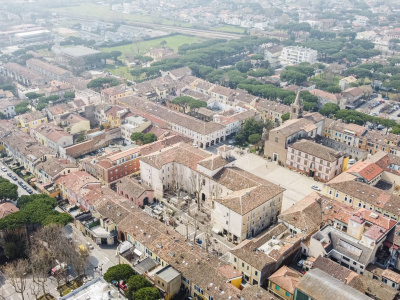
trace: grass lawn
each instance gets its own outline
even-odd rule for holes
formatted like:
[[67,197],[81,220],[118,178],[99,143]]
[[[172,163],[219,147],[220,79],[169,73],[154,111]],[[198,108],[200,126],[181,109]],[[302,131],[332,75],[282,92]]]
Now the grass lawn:
[[116,50],[122,52],[124,58],[128,54],[138,55],[139,54],[144,54],[148,52],[150,48],[161,47],[160,43],[165,40],[166,42],[165,47],[168,47],[172,49],[176,52],[181,45],[186,44],[190,44],[203,41],[204,39],[199,38],[199,37],[183,35],[173,35],[175,36],[161,37],[156,39],[144,41],[135,42],[131,44],[113,47],[107,47],[100,50],[107,52]]
[[113,74],[118,76],[126,78],[132,80],[133,78],[129,71],[129,67],[125,66],[118,66],[120,67],[112,68],[113,67],[104,69],[107,71],[108,71]]

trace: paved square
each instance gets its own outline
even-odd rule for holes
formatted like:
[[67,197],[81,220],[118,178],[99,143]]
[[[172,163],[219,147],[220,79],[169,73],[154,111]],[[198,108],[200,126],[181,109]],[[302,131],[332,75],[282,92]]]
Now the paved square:
[[284,195],[282,207],[282,212],[313,191],[310,186],[314,184],[318,186],[322,189],[322,183],[317,182],[313,179],[304,175],[280,166],[273,162],[269,162],[257,155],[250,153],[238,158],[235,162],[235,166],[239,167],[271,182],[279,185],[285,188],[286,190],[283,195]]

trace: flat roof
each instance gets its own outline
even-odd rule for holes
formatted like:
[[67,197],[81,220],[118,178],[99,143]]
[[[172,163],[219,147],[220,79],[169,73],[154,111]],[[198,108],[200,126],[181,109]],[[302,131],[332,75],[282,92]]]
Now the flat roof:
[[171,266],[170,265],[168,266],[156,273],[157,276],[164,280],[164,281],[169,282],[178,276],[180,276],[180,273]]
[[74,57],[82,57],[96,54],[100,53],[100,51],[86,47],[82,46],[76,46],[72,47],[66,47],[62,48],[61,52],[64,54]]
[[86,299],[95,300],[100,300],[109,299],[109,290],[111,293],[111,297],[117,300],[118,296],[118,291],[112,287],[102,277],[98,277],[85,284],[67,295],[58,299],[63,300],[88,300]]
[[50,34],[50,31],[46,30],[35,30],[37,31],[33,31],[20,33],[15,34],[16,37],[26,37],[42,34]]

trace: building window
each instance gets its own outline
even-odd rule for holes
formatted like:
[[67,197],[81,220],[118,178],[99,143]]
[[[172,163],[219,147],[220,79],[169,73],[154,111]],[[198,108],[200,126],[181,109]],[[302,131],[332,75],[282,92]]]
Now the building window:
[[278,292],[280,289],[280,287],[276,285],[275,284],[275,288]]
[[288,292],[287,292],[284,294],[288,297],[290,297],[290,293]]
[[258,275],[258,271],[255,271],[255,276],[257,276]]
[[276,137],[275,140],[276,143],[278,143],[278,137]]
[[235,256],[234,261],[235,262],[237,262],[237,258]]

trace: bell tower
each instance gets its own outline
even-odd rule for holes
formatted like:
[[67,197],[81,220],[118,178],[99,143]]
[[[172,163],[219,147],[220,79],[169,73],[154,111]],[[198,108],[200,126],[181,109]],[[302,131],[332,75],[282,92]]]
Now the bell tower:
[[300,98],[300,91],[299,91],[296,96],[295,102],[291,104],[290,119],[297,119],[302,118],[303,112],[303,106],[302,102]]

